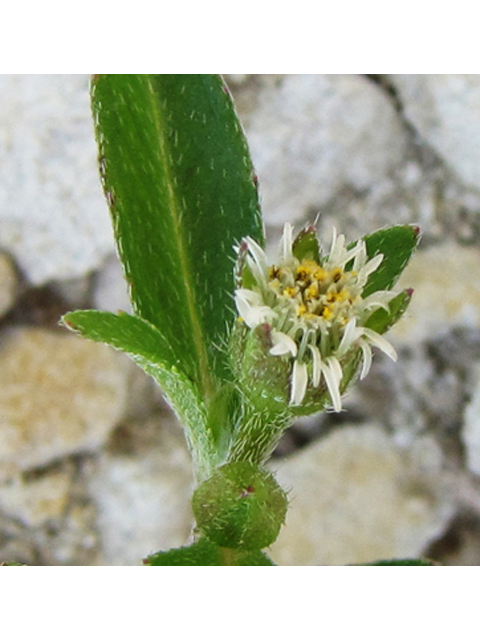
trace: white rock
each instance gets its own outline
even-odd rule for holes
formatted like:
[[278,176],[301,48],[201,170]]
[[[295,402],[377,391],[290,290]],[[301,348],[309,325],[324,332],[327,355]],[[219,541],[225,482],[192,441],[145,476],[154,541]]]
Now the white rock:
[[2,335],[0,354],[0,476],[9,477],[18,471],[44,465],[69,454],[95,450],[106,441],[111,431],[123,415],[126,404],[127,370],[122,356],[106,346],[91,342],[67,333],[63,334],[35,328],[23,328]]
[[58,521],[63,516],[69,502],[72,479],[72,469],[56,469],[37,478],[27,481],[20,476],[11,479],[7,482],[0,484],[0,508],[2,512],[7,514],[28,527],[36,527],[51,521]]
[[93,302],[95,308],[116,313],[120,311],[132,312],[128,293],[128,288],[124,276],[121,264],[117,256],[113,253],[104,263],[96,275],[93,290]]
[[11,253],[31,283],[39,285],[53,279],[70,279],[79,277],[98,266],[105,255],[113,250],[113,236],[109,214],[101,190],[96,163],[96,149],[89,103],[88,76],[83,74],[53,75],[12,74],[0,76],[0,91],[2,98],[0,105],[0,231],[1,245]]
[[7,313],[14,303],[17,291],[17,277],[11,261],[6,254],[0,253],[0,318]]
[[466,185],[480,189],[480,129],[478,125],[480,118],[480,74],[399,74],[388,76],[398,91],[406,116],[418,131],[423,139],[435,149],[446,163]]
[[435,443],[430,440],[418,445],[417,451],[405,453],[398,450],[386,434],[376,426],[353,426],[343,428],[285,460],[278,469],[277,478],[282,487],[289,491],[290,505],[285,526],[271,549],[271,556],[279,565],[337,565],[363,563],[398,557],[419,557],[427,544],[441,532],[452,512],[440,474],[441,455]]
[[258,104],[247,125],[247,135],[255,167],[259,176],[265,216],[268,223],[279,225],[289,221],[301,219],[309,208],[316,209],[325,205],[343,188],[364,190],[380,183],[403,161],[406,144],[406,137],[392,103],[379,88],[362,76],[350,75],[294,74],[285,76],[278,85],[265,87],[257,97]]
[[[187,544],[193,523],[190,502],[192,487],[192,464],[180,429],[171,417],[164,417],[158,429],[158,419],[153,419],[149,422],[130,425],[130,430],[137,434],[134,438],[146,440],[141,446],[128,442],[125,453],[111,452],[101,457],[90,481],[90,490],[98,512],[98,524],[103,552],[103,563],[109,565],[139,565],[144,557],[158,551]],[[153,434],[153,438],[149,438],[149,432]]]
[[465,410],[463,430],[462,434],[466,449],[466,459],[468,468],[477,475],[480,475],[480,367],[477,365],[474,376],[476,381],[471,398]]
[[459,246],[452,243],[445,243],[416,253],[400,278],[397,289],[413,287],[414,294],[406,315],[392,330],[389,334],[394,341],[413,344],[442,335],[455,326],[478,327],[480,323],[480,251],[476,248]]

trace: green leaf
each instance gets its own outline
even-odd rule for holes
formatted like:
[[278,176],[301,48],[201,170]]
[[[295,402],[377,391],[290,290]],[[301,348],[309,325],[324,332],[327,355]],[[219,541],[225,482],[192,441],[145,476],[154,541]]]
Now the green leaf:
[[202,538],[197,542],[189,546],[179,548],[161,552],[151,555],[144,559],[144,564],[148,566],[275,566],[273,562],[263,553],[259,551],[242,551],[222,548],[217,546],[206,538]]
[[419,242],[420,234],[418,227],[407,225],[400,225],[378,230],[364,238],[369,259],[380,253],[384,255],[383,261],[375,272],[371,274],[362,294],[364,298],[378,290],[388,290],[393,287],[412,256]]
[[128,354],[142,366],[143,362],[156,365],[167,370],[176,370],[182,373],[182,366],[176,357],[168,341],[156,328],[146,321],[123,312],[115,314],[109,312],[93,310],[82,310],[68,313],[62,317],[61,322],[68,328],[94,341],[106,343],[119,350]]
[[115,235],[129,285],[133,307],[138,315],[157,327],[204,397],[210,397],[215,391],[214,374],[221,379],[230,379],[225,350],[229,331],[235,316],[231,297],[234,289],[233,272],[234,246],[247,234],[263,245],[262,225],[259,207],[256,180],[243,133],[238,121],[229,93],[220,76],[203,74],[188,75],[106,74],[93,77],[92,102],[102,178],[113,220]]
[[193,456],[198,480],[204,479],[211,474],[214,461],[214,451],[212,439],[207,427],[207,414],[203,401],[196,388],[183,370],[165,337],[153,326],[145,320],[125,313],[115,314],[109,312],[90,310],[70,312],[62,317],[62,322],[66,327],[79,334],[94,341],[107,344],[126,354],[160,384],[169,402],[186,430],[186,437]]
[[398,559],[384,560],[378,561],[364,565],[356,565],[359,566],[435,566],[436,563],[428,559],[422,558],[424,559]]
[[373,313],[365,324],[366,327],[371,329],[380,334],[384,333],[398,321],[404,314],[411,300],[413,293],[412,289],[404,290],[389,302],[389,312],[382,308],[378,309]]

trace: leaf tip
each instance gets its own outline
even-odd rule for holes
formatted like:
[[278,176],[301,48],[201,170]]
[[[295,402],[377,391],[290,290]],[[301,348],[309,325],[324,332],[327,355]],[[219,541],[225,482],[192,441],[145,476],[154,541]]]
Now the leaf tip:
[[69,314],[65,314],[67,315],[62,316],[59,321],[59,324],[62,325],[71,330],[76,330],[76,326],[74,324],[70,319],[69,321]]
[[417,225],[411,225],[411,229],[413,233],[413,235],[416,241],[417,246],[418,245],[420,241],[422,236],[422,232],[421,228]]

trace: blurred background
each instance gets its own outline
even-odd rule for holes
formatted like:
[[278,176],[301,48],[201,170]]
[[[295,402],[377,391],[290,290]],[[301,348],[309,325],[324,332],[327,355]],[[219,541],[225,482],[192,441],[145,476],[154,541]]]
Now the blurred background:
[[[284,435],[270,464],[292,501],[286,524],[270,553],[282,565],[355,564],[386,558],[425,555],[445,565],[480,565],[480,75],[226,75],[247,135],[259,179],[269,246],[273,253],[286,220],[299,227],[319,216],[319,233],[327,246],[334,226],[351,240],[385,225],[413,222],[422,228],[421,246],[399,284],[416,290],[407,315],[389,335],[400,355],[396,365],[377,352],[370,375],[348,393],[342,414],[327,413],[300,421]],[[0,75],[0,563],[16,561],[33,565],[136,565],[146,554],[187,543],[192,523],[189,499],[192,484],[191,467],[182,432],[156,386],[125,357],[108,348],[78,338],[57,325],[62,313],[77,308],[129,309],[128,297],[114,249],[110,220],[98,178],[86,75]]]

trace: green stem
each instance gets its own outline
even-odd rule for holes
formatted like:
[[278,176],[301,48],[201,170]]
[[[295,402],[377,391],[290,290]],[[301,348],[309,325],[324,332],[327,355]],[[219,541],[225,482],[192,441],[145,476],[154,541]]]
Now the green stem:
[[293,422],[292,416],[289,412],[273,415],[269,412],[260,412],[249,405],[245,407],[243,418],[237,432],[234,437],[228,456],[228,461],[247,461],[253,464],[261,465],[268,459],[283,433]]

